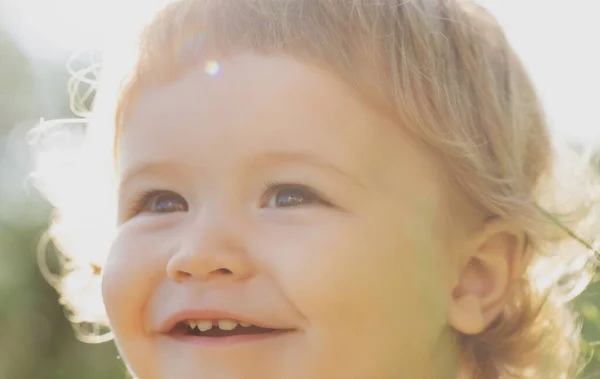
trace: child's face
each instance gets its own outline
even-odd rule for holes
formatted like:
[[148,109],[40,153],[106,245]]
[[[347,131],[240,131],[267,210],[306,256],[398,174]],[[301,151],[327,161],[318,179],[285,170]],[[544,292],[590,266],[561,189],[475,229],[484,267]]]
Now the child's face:
[[[202,66],[171,85],[146,91],[129,112],[118,147],[121,186],[119,230],[104,271],[104,300],[119,348],[136,375],[143,379],[238,379],[429,378],[434,350],[439,354],[441,336],[447,331],[446,308],[450,296],[440,226],[444,188],[432,159],[392,123],[367,106],[349,88],[329,74],[289,58],[240,55],[222,62],[218,75],[207,75]],[[245,334],[268,330],[238,325],[233,331],[227,320],[207,332],[190,331],[172,323],[190,321],[207,327],[222,318],[277,330],[260,334]]]

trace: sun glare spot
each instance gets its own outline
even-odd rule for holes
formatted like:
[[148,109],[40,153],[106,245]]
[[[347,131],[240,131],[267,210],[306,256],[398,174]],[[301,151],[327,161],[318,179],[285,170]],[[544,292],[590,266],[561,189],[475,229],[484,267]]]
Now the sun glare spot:
[[210,60],[212,61],[207,61],[205,65],[205,71],[208,75],[213,76],[217,76],[220,71],[220,66],[218,62],[216,61],[214,61]]

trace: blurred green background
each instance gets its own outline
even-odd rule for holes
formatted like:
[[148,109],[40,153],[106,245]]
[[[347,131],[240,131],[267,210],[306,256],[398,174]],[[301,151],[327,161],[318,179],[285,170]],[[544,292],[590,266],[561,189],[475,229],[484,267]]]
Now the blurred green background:
[[42,115],[46,118],[72,117],[68,104],[67,83],[69,77],[63,59],[56,62],[30,58],[21,51],[6,31],[0,28],[0,379],[115,379],[124,377],[124,370],[112,342],[99,345],[85,344],[76,340],[74,332],[58,302],[57,294],[41,275],[36,258],[36,246],[50,219],[50,207],[40,197],[27,180],[33,161],[26,142],[26,134]]
[[[36,259],[36,246],[49,221],[51,209],[39,196],[26,179],[32,168],[32,157],[25,142],[27,133],[41,117],[48,119],[73,116],[69,109],[67,89],[68,74],[65,66],[66,56],[59,56],[52,59],[35,57],[25,53],[19,46],[16,39],[0,23],[0,379],[116,379],[125,377],[125,371],[112,342],[98,345],[86,344],[78,341],[58,302],[58,295],[41,276]],[[600,346],[594,341],[600,341],[600,281],[596,281],[574,303],[585,319],[583,333],[591,362],[582,378],[600,378]]]

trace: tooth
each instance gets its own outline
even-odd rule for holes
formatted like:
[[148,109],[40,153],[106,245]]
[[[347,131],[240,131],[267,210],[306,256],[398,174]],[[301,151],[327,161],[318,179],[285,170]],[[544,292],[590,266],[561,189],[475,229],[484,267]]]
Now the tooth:
[[204,332],[212,328],[212,326],[213,326],[211,321],[197,321],[197,326],[200,331]]
[[244,322],[240,322],[239,324],[243,327],[250,327],[251,325],[250,323]]
[[197,324],[193,321],[189,321],[187,322],[189,326],[192,330],[196,328]]
[[225,320],[219,320],[218,323],[218,327],[222,330],[229,331],[235,329],[236,325],[237,327],[237,322],[236,322],[232,320],[228,320],[224,319]]

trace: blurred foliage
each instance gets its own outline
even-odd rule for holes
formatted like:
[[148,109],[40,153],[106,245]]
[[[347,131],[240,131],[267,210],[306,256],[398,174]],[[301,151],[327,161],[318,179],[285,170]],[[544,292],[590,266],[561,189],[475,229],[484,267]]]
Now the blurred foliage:
[[[78,341],[58,302],[58,295],[43,279],[37,266],[35,248],[50,218],[50,208],[23,184],[31,167],[24,156],[16,157],[9,154],[16,137],[10,133],[19,125],[31,126],[42,116],[49,118],[73,116],[68,112],[66,85],[68,77],[63,63],[33,62],[20,52],[5,33],[0,31],[0,379],[117,379],[125,377],[125,370],[113,344],[90,345]],[[582,378],[600,378],[600,347],[596,341],[600,341],[600,277],[593,284],[574,304],[584,317],[583,333],[590,363]],[[41,210],[32,216],[31,209]],[[9,185],[9,181],[17,186],[16,190]]]

